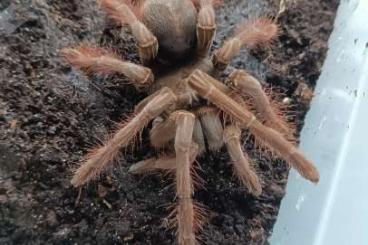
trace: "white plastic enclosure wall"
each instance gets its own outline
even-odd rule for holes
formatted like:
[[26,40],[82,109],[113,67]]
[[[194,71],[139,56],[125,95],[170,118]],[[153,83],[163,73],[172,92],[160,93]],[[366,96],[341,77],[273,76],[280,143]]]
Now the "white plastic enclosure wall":
[[319,185],[310,184],[293,171],[290,174],[285,197],[282,201],[280,212],[272,235],[269,241],[271,245],[368,245],[368,92],[368,0],[341,0],[336,19],[334,29],[329,41],[329,50],[315,92],[315,96],[311,104],[311,109],[307,114],[304,127],[302,131],[300,149],[318,166],[321,176]]

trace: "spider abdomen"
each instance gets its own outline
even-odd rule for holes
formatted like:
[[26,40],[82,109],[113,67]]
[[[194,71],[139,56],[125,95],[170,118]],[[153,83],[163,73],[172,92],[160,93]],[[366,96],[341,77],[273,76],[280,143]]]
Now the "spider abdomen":
[[157,38],[160,44],[159,49],[159,56],[163,56],[165,59],[172,60],[178,60],[183,59],[191,54],[195,47],[196,43],[196,32],[197,12],[191,0],[173,0],[169,1],[165,0],[147,0],[144,4],[142,11],[142,21]]

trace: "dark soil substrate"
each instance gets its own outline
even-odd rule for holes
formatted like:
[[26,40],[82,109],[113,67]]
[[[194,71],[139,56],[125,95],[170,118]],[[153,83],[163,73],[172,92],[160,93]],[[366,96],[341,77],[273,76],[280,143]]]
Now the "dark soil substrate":
[[[167,207],[174,200],[174,194],[170,186],[171,180],[164,176],[134,176],[127,174],[127,166],[152,154],[145,141],[133,153],[129,153],[119,161],[118,167],[110,174],[84,188],[78,202],[78,191],[70,186],[71,172],[88,148],[97,142],[113,128],[115,122],[131,112],[133,107],[144,95],[137,92],[118,78],[93,77],[89,79],[62,63],[57,56],[58,49],[83,41],[116,47],[128,59],[137,61],[131,37],[120,39],[114,38],[114,29],[108,28],[103,14],[96,8],[97,4],[90,0],[69,0],[65,1],[47,0],[1,0],[0,5],[0,202],[0,244],[173,244],[175,240],[174,232],[167,228],[164,218],[168,215]],[[263,194],[258,198],[247,195],[243,187],[233,178],[226,151],[215,154],[208,154],[199,160],[203,169],[200,174],[206,182],[205,189],[196,191],[195,199],[207,206],[210,211],[209,220],[203,231],[203,243],[208,244],[263,244],[271,232],[284,191],[288,169],[282,161],[265,159],[254,151],[251,155],[263,180]],[[284,96],[290,98],[296,114],[294,120],[300,130],[308,105],[308,99],[304,100],[295,92],[300,84],[306,84],[312,89],[318,77],[325,55],[337,4],[333,1],[310,0],[294,4],[287,1],[287,10],[278,18],[282,32],[272,49],[248,53],[244,51],[232,64],[236,67],[245,68],[277,90],[286,92]],[[258,0],[230,0],[217,10],[219,31],[214,46],[219,46],[239,20],[265,14],[275,15],[278,10],[274,3]],[[245,148],[252,149],[248,143]]]

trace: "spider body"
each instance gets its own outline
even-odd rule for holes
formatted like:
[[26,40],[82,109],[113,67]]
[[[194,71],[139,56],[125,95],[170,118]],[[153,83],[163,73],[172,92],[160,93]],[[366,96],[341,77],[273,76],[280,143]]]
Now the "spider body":
[[150,94],[164,87],[168,87],[174,91],[180,96],[186,93],[191,93],[192,91],[187,87],[183,86],[183,80],[187,79],[193,72],[193,71],[197,69],[208,74],[214,75],[215,73],[214,68],[210,60],[206,57],[198,60],[195,60],[190,63],[185,64],[179,67],[172,67],[170,71],[164,71],[158,70],[156,74],[157,79],[152,85],[147,88]]
[[156,37],[160,45],[158,54],[158,58],[162,57],[165,59],[176,62],[185,58],[190,59],[195,54],[196,36],[197,12],[193,4],[190,0],[174,0],[170,1],[164,0],[148,0],[143,3],[142,10],[142,21]]
[[[241,148],[241,130],[246,129],[253,135],[256,140],[297,169],[302,176],[314,182],[319,180],[318,171],[288,139],[292,133],[286,122],[275,113],[259,82],[245,71],[235,69],[224,82],[220,81],[221,73],[228,65],[231,59],[243,47],[251,48],[269,43],[277,33],[277,27],[273,21],[263,18],[247,22],[239,27],[235,36],[230,38],[210,57],[209,52],[216,30],[214,6],[213,0],[148,0],[133,6],[129,0],[102,0],[101,4],[110,17],[125,25],[129,25],[136,39],[141,62],[147,66],[140,65],[121,60],[118,56],[103,49],[93,48],[83,45],[76,48],[69,48],[62,50],[62,55],[74,66],[88,72],[111,73],[119,73],[125,76],[138,88],[147,91],[148,96],[137,105],[131,120],[122,124],[109,140],[102,145],[91,150],[75,173],[71,183],[75,186],[79,187],[93,180],[111,165],[118,156],[121,149],[127,147],[149,122],[153,121],[150,136],[151,146],[157,149],[165,149],[164,154],[133,164],[128,171],[134,175],[159,170],[166,170],[175,174],[177,203],[175,213],[178,243],[182,245],[192,245],[196,243],[196,233],[202,224],[201,215],[192,198],[194,186],[192,166],[197,156],[204,153],[206,148],[210,151],[215,151],[225,145],[233,162],[234,173],[251,194],[260,195],[262,188],[261,183],[251,164],[248,156]],[[257,114],[253,115],[245,105],[247,98],[252,98]]]

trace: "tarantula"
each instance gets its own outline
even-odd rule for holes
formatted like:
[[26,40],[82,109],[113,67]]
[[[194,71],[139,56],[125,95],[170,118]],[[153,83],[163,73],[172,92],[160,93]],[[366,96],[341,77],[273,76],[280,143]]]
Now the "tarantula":
[[[241,130],[246,129],[254,136],[255,140],[289,163],[304,177],[313,182],[318,182],[319,175],[316,169],[293,144],[291,131],[287,124],[272,108],[269,100],[258,81],[244,70],[235,69],[224,82],[220,82],[220,77],[232,58],[243,48],[251,48],[269,44],[277,34],[277,25],[268,18],[259,18],[239,25],[235,35],[228,40],[210,56],[209,53],[216,31],[214,0],[149,0],[132,3],[128,0],[101,0],[101,6],[111,18],[123,25],[127,25],[136,39],[141,62],[144,66],[121,60],[117,55],[106,50],[83,45],[62,49],[62,55],[74,66],[88,72],[109,73],[120,73],[133,83],[136,88],[145,90],[149,95],[135,107],[134,116],[127,122],[121,124],[117,130],[103,145],[91,150],[75,173],[71,183],[77,188],[96,178],[114,162],[122,148],[127,147],[142,130],[153,120],[149,135],[152,147],[166,150],[166,154],[139,162],[130,167],[129,172],[136,174],[157,170],[169,170],[175,173],[177,203],[175,216],[177,227],[177,240],[180,245],[191,245],[196,243],[196,233],[201,225],[197,208],[192,199],[194,182],[192,175],[192,166],[197,156],[208,150],[215,151],[225,145],[233,162],[234,172],[251,194],[259,195],[262,189],[260,181],[252,167],[248,155],[241,150]],[[251,98],[258,116],[251,113],[246,102]]]

